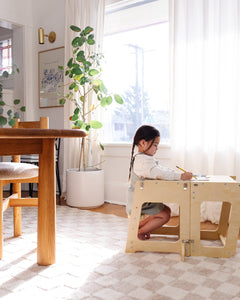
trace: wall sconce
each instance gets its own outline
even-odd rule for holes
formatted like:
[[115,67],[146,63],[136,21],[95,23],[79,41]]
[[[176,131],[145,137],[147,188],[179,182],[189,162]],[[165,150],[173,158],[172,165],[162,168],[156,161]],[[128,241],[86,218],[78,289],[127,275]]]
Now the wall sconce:
[[44,30],[41,26],[38,30],[38,36],[39,44],[44,44],[44,37],[48,37],[49,42],[53,43],[55,41],[56,37],[56,33],[53,31],[50,32],[49,35],[44,35]]

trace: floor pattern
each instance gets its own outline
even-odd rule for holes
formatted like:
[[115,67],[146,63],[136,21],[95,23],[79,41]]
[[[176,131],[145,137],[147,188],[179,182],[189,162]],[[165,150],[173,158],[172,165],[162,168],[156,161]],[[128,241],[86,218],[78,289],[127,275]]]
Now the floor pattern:
[[36,264],[37,254],[36,250],[37,244],[37,210],[33,208],[23,208],[23,233],[21,237],[12,238],[12,213],[10,209],[4,213],[4,251],[3,258],[0,262],[0,298],[5,299],[45,299],[57,299],[126,300],[147,300],[214,299],[240,299],[240,243],[235,255],[227,259],[221,258],[187,257],[185,262],[181,262],[179,254],[155,253],[142,253],[129,254],[125,253],[125,249],[128,225],[128,219],[113,215],[105,214],[63,206],[57,206],[57,243],[56,247],[57,257],[56,265],[45,267]]

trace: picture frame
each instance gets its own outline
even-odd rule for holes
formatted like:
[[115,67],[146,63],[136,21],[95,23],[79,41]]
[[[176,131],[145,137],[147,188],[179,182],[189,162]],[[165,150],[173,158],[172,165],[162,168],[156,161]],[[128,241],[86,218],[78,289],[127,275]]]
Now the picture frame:
[[58,68],[59,65],[64,66],[64,47],[59,47],[57,48],[51,49],[38,52],[38,70],[39,70],[38,74],[39,80],[38,79],[39,85],[39,108],[43,108],[57,107],[64,106],[59,104],[59,98],[58,93],[63,94],[64,72]]

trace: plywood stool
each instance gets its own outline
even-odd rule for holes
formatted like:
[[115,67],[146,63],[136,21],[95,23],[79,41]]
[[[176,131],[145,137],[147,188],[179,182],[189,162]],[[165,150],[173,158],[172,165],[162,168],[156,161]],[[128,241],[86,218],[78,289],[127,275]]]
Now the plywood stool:
[[[194,256],[221,257],[230,257],[235,253],[236,249],[239,232],[240,222],[240,183],[234,182],[200,182],[198,183],[192,183],[191,194],[191,225],[190,240],[192,241],[191,246],[191,255]],[[203,201],[215,201],[222,202],[221,215],[220,214],[219,224],[216,230],[200,230],[200,206]],[[214,246],[204,245],[200,240],[206,240],[219,241],[219,246],[213,245]]]
[[[190,182],[176,181],[148,180],[136,182],[130,219],[126,248],[126,252],[146,251],[155,252],[175,252],[180,254],[183,261],[185,256],[189,256],[188,248],[184,241],[189,239],[190,214],[189,203],[191,189],[190,188]],[[147,202],[179,203],[180,219],[178,226],[169,226],[165,225],[157,231],[152,232],[150,240],[140,240],[137,235],[138,233],[139,222],[141,217],[141,208],[143,203]],[[162,241],[152,238],[152,234],[160,234],[165,236],[174,235],[178,235],[178,241]]]

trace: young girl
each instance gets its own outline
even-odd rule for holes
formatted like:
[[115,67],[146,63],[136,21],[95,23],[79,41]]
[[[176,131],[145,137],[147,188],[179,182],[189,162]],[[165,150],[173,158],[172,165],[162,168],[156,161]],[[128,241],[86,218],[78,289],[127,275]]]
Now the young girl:
[[[128,193],[127,212],[130,215],[132,205],[133,195],[136,181],[149,178],[150,179],[177,180],[190,180],[192,177],[192,173],[188,172],[180,174],[174,170],[166,167],[160,166],[156,160],[153,157],[157,151],[160,140],[160,133],[155,127],[144,125],[137,129],[135,134],[132,147],[131,160],[129,172],[129,176],[130,184]],[[142,207],[142,214],[146,217],[141,221],[140,221],[138,233],[138,238],[142,240],[149,239],[150,237],[150,232],[162,226],[169,221],[171,212],[170,208],[162,203],[155,203],[145,202]],[[136,145],[138,148],[138,153],[134,156],[134,151]]]

